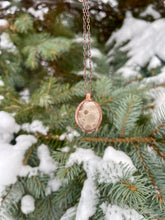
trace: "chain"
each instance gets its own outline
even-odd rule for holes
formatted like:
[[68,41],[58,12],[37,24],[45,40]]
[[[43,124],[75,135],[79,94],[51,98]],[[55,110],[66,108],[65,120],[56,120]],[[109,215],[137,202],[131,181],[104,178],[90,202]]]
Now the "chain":
[[92,95],[92,69],[91,52],[91,44],[90,27],[90,19],[89,4],[89,0],[83,0],[83,36],[84,40],[83,45],[83,49],[84,63],[83,61],[84,67],[84,87],[85,95],[87,92],[87,82],[88,78],[87,69],[87,56],[88,58],[89,66],[89,70],[90,88],[90,92]]

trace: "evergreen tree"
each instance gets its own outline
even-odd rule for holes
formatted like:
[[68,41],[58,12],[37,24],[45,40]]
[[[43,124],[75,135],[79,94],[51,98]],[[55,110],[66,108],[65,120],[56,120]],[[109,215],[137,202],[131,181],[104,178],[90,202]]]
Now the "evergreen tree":
[[0,20],[1,41],[0,68],[1,77],[0,82],[0,121],[0,196],[1,200],[0,213],[0,219],[31,220],[70,220],[75,219],[79,220],[126,219],[165,219],[165,158],[164,139],[165,131],[164,98],[165,72],[164,68],[165,54],[163,47],[163,41],[165,22],[164,5],[162,1],[151,0],[142,2],[136,1],[94,1],[90,3],[92,30],[93,92],[93,99],[101,105],[103,115],[103,119],[99,130],[91,134],[83,133],[76,123],[74,118],[76,107],[84,99],[83,64],[82,48],[83,44],[82,33],[82,20],[80,20],[82,6],[80,2],[58,1],[13,1],[7,3],[1,2],[1,17],[7,20]]

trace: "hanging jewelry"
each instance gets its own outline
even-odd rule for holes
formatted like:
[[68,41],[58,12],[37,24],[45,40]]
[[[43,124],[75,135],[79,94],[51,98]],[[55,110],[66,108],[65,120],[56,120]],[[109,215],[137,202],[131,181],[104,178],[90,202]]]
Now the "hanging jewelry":
[[[91,99],[92,89],[92,70],[91,51],[91,47],[90,26],[90,21],[89,4],[89,0],[80,0],[78,1],[83,2],[83,36],[84,40],[83,44],[84,68],[84,90],[86,97],[86,99],[81,102],[78,106],[76,110],[75,117],[75,119],[78,125],[82,130],[84,132],[92,133],[93,131],[97,131],[100,124],[102,120],[102,111],[100,106],[98,103]],[[90,92],[87,92],[87,84],[90,84]],[[89,63],[89,68],[87,68],[87,60]]]

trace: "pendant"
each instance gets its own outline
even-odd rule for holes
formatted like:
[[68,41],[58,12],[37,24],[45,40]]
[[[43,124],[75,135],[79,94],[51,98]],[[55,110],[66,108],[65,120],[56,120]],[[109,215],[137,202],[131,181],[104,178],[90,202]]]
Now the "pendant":
[[86,99],[81,102],[78,106],[76,110],[75,117],[75,119],[78,125],[82,130],[84,132],[92,133],[93,131],[97,131],[99,126],[100,126],[102,119],[102,111],[100,105],[96,102],[92,100],[91,99],[91,94],[89,93],[86,94]]

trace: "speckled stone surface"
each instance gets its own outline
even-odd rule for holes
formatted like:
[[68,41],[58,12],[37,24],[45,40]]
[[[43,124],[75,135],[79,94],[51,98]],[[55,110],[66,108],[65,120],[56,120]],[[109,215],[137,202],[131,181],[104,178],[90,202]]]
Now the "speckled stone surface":
[[78,113],[78,118],[79,122],[84,129],[87,130],[91,130],[96,128],[98,124],[100,117],[100,112],[99,112],[98,108],[94,102],[90,101],[86,101],[81,107]]

